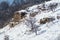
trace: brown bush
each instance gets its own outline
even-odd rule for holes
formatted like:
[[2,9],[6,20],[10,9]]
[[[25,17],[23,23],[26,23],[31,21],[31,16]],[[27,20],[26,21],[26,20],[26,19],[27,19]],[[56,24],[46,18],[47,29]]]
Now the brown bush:
[[40,19],[40,24],[44,24],[48,22],[50,22],[56,19],[52,18],[42,18],[44,19]]
[[15,25],[20,24],[18,23],[22,21],[20,20],[24,21],[21,19],[25,18],[25,14],[27,13],[21,12],[22,13],[16,12],[15,12],[13,17],[10,23],[9,22],[10,27],[14,27]]
[[30,13],[31,18],[32,17],[34,17],[37,16],[35,15],[39,13]]
[[21,14],[21,19],[25,18],[27,13],[25,12],[21,12],[20,16]]
[[19,22],[20,18],[21,20],[21,15],[19,13],[15,13],[13,17],[13,21],[15,22]]
[[10,22],[9,25],[11,28],[18,24],[18,22]]
[[57,16],[57,19],[60,19],[60,16]]

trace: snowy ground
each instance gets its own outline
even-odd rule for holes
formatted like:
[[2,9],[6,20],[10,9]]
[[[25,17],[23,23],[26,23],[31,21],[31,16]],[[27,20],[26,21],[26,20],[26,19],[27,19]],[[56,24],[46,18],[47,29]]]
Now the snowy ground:
[[[37,5],[33,5],[35,6],[29,7],[28,11],[29,10],[30,11],[26,13],[38,12],[38,14],[33,18],[36,18],[37,22],[35,23],[40,26],[39,29],[40,27],[40,31],[38,31],[38,35],[35,35],[35,33],[27,34],[25,34],[26,30],[30,30],[29,29],[24,23],[25,22],[20,23],[13,28],[9,29],[9,25],[8,24],[5,28],[1,29],[0,30],[0,40],[4,40],[5,36],[8,36],[9,38],[9,40],[60,40],[59,38],[60,36],[60,19],[57,19],[57,15],[60,15],[60,6],[59,8],[60,5],[58,5],[56,9],[54,10],[56,11],[50,11],[52,10],[47,11],[49,10],[43,11],[41,11],[38,9],[37,8],[38,5],[41,6],[43,4],[39,4]],[[56,19],[52,22],[44,24],[40,25],[39,25],[38,21],[40,21],[38,20],[46,17],[54,17]],[[53,1],[48,1],[50,2],[45,2],[45,4],[47,4],[48,7],[49,3],[53,3]],[[21,12],[20,10],[19,12]],[[54,0],[54,2],[55,2],[55,1]],[[57,1],[56,0],[56,2],[57,2]],[[25,11],[26,11],[26,10],[25,9]],[[28,13],[28,15],[29,15],[29,14]],[[27,18],[28,18],[28,17],[27,16]]]

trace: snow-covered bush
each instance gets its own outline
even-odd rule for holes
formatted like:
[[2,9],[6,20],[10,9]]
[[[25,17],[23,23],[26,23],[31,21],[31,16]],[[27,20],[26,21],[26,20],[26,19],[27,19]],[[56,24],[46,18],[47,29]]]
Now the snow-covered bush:
[[56,40],[60,40],[60,34],[59,36],[54,39]]
[[37,33],[39,25],[34,24],[36,23],[36,19],[31,17],[28,19],[26,19],[25,24],[26,26],[30,28],[31,29],[27,31],[32,32],[34,32],[37,36]]
[[4,40],[9,40],[9,36],[7,35],[3,36],[5,37]]
[[56,7],[57,7],[58,3],[54,3],[52,4],[51,2],[48,8],[52,11],[55,11]]

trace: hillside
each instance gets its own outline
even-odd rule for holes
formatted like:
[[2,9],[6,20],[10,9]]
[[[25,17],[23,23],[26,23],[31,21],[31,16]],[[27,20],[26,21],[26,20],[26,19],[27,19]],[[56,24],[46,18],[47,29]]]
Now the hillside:
[[49,0],[0,0],[0,29],[4,27],[5,25],[6,27],[6,23],[7,25],[9,21],[10,23],[10,20],[13,16],[15,11],[21,10],[31,6],[33,5],[42,3],[46,1],[51,1]]
[[[50,1],[36,5],[32,5],[34,6],[29,7],[24,10],[17,11],[18,13],[25,12],[28,14],[26,16],[23,20],[22,18],[22,22],[18,22],[20,23],[16,25],[13,27],[11,29],[9,24],[2,29],[0,29],[0,40],[60,40],[60,2],[56,1]],[[32,16],[34,15],[35,13],[35,16]],[[47,20],[44,19],[48,18],[47,19]],[[33,29],[30,28],[34,27],[33,28]],[[31,16],[30,13],[32,14]],[[40,21],[41,18],[41,23]],[[42,22],[42,20],[43,20],[43,21]],[[44,22],[44,20],[45,20],[45,21]],[[33,25],[33,26],[32,27],[32,25]]]

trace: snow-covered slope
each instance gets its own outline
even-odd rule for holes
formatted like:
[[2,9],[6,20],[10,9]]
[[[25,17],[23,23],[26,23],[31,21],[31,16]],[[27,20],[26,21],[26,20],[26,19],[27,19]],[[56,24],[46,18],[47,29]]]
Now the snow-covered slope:
[[[0,29],[0,40],[9,40],[7,39],[12,40],[60,40],[59,38],[60,36],[60,19],[57,19],[57,16],[60,15],[60,9],[59,5],[60,7],[60,2],[50,1],[49,2],[45,2],[44,5],[45,3],[45,8],[49,10],[44,10],[44,12],[41,8],[41,11],[38,7],[38,6],[42,8],[43,8],[42,4],[43,5],[43,3],[41,4],[35,5],[31,7],[29,7],[24,10],[18,11],[19,12],[27,12],[28,13],[26,18],[29,19],[29,14],[32,13],[37,13],[35,17],[33,17],[31,18],[34,19],[35,18],[36,20],[35,25],[38,25],[39,27],[39,31],[37,31],[37,35],[36,36],[35,32],[30,33],[28,30],[30,30],[30,27],[27,27],[30,25],[27,26],[25,23],[25,21],[18,24],[14,27],[12,28],[10,28],[9,24],[5,27],[2,29]],[[46,17],[51,17],[55,18],[55,20],[48,23],[43,24],[39,24],[38,21],[43,18],[45,18]],[[57,3],[59,4],[55,7],[57,8],[54,8],[55,6],[52,8],[55,10],[52,11],[48,8],[51,2],[51,4],[53,4]],[[26,35],[26,33],[27,33],[27,34]]]

